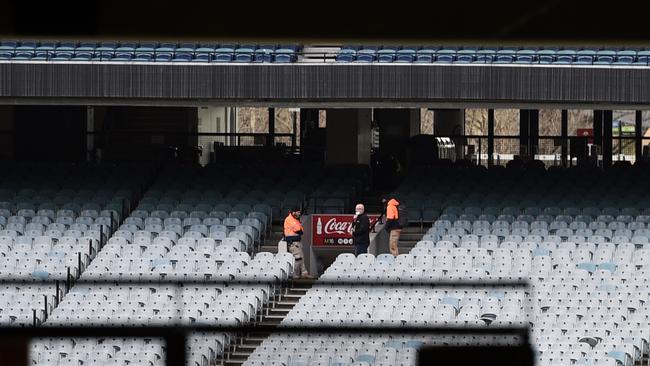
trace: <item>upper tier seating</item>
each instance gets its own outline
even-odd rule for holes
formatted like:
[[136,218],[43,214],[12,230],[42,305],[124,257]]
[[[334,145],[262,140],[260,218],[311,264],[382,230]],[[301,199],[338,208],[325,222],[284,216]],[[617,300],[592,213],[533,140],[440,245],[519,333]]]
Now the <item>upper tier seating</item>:
[[506,64],[533,65],[537,64],[546,65],[575,65],[582,66],[589,65],[612,66],[650,66],[650,50],[645,48],[581,47],[478,47],[422,46],[369,46],[349,45],[343,46],[336,57],[337,62],[344,63],[384,63],[447,64]]
[[294,63],[297,59],[297,55],[302,47],[295,45],[261,44],[174,43],[142,42],[93,42],[25,41],[5,40],[0,42],[0,60],[31,61],[102,61],[125,62],[161,62],[234,63]]

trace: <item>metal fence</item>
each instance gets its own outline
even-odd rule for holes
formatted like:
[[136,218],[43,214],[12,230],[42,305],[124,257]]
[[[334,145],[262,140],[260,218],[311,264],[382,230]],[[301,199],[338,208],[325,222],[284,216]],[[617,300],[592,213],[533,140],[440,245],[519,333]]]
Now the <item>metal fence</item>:
[[[494,136],[492,153],[493,165],[504,165],[513,160],[540,160],[548,167],[553,166],[569,166],[576,165],[580,157],[586,157],[601,165],[603,160],[602,146],[594,144],[592,137],[572,136],[565,137],[559,136],[540,136],[535,140],[526,141],[518,136]],[[445,136],[456,144],[454,151],[456,155],[452,159],[465,159],[473,162],[478,165],[489,166],[489,136],[473,135],[471,136]],[[644,137],[641,142],[641,151],[637,153],[636,138],[629,136],[613,136],[612,141],[612,161],[627,161],[633,164],[637,159],[637,155],[647,156],[650,151],[650,138]]]
[[[281,334],[345,334],[435,335],[478,335],[511,336],[521,346],[530,346],[529,326],[489,327],[467,326],[459,327],[420,325],[386,326],[351,324],[291,325],[266,325],[257,323],[234,325],[212,324],[197,321],[193,324],[182,324],[179,318],[179,322],[171,322],[167,325],[127,326],[115,324],[101,325],[83,325],[49,326],[35,323],[31,326],[13,326],[4,324],[0,325],[0,338],[16,340],[27,345],[30,338],[50,337],[54,338],[75,337],[161,338],[166,344],[165,365],[170,366],[186,365],[187,356],[186,339],[193,332],[215,333],[220,332],[242,333],[261,332]],[[336,280],[295,280],[311,287],[332,287],[368,288],[380,286],[397,289],[408,288],[415,290],[438,289],[508,289],[530,292],[530,284],[525,281],[456,281],[452,280],[440,281],[418,281],[404,279],[388,281],[362,281],[346,279]],[[97,286],[148,286],[162,285],[174,288],[177,293],[182,293],[184,286],[197,285],[254,286],[269,285],[273,288],[285,288],[290,282],[277,280],[157,280],[126,280],[119,278],[104,278],[100,279],[78,279],[74,285]],[[0,285],[30,286],[39,285],[53,285],[51,281],[0,279]],[[521,308],[526,315],[526,319],[530,320],[528,312],[529,305]],[[538,300],[532,296],[527,298],[530,302]]]

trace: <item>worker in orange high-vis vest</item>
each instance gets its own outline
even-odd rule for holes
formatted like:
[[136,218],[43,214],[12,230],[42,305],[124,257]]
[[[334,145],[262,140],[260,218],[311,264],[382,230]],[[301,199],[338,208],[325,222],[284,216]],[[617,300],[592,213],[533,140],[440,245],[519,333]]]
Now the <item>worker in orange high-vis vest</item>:
[[308,272],[304,263],[304,255],[301,242],[301,238],[304,230],[300,222],[301,210],[298,208],[293,208],[285,219],[284,222],[284,239],[287,243],[288,251],[293,255],[295,260],[294,269],[294,278],[313,278]]
[[399,202],[395,198],[391,198],[387,203],[386,210],[386,222],[385,227],[388,232],[389,230],[389,247],[391,254],[396,257],[399,253],[398,246],[399,238],[401,233],[402,227],[399,221],[399,209],[398,211]]

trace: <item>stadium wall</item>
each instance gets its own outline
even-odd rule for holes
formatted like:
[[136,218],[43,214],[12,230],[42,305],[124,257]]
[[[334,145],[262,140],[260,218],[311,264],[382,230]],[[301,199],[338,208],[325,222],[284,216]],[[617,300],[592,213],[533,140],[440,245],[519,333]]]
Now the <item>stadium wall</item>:
[[305,103],[365,103],[386,104],[439,103],[453,108],[454,103],[464,105],[494,103],[513,105],[579,106],[585,108],[603,109],[610,105],[634,107],[650,104],[650,68],[640,67],[625,68],[560,66],[416,65],[305,64],[279,65],[222,65],[82,63],[0,63],[0,104],[36,103],[59,98],[70,103],[108,102],[119,104],[145,103],[152,104],[168,102],[195,105],[207,102],[220,103],[247,103],[267,106],[271,103],[283,103],[290,105]]

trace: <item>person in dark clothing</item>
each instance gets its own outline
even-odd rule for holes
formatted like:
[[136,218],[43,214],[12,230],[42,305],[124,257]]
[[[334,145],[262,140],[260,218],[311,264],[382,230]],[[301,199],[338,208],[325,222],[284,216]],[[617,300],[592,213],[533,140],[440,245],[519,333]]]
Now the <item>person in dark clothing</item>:
[[355,247],[355,256],[363,253],[367,253],[370,242],[369,234],[370,232],[370,222],[368,217],[365,212],[365,208],[363,204],[357,204],[355,208],[355,214],[353,224],[353,240]]

